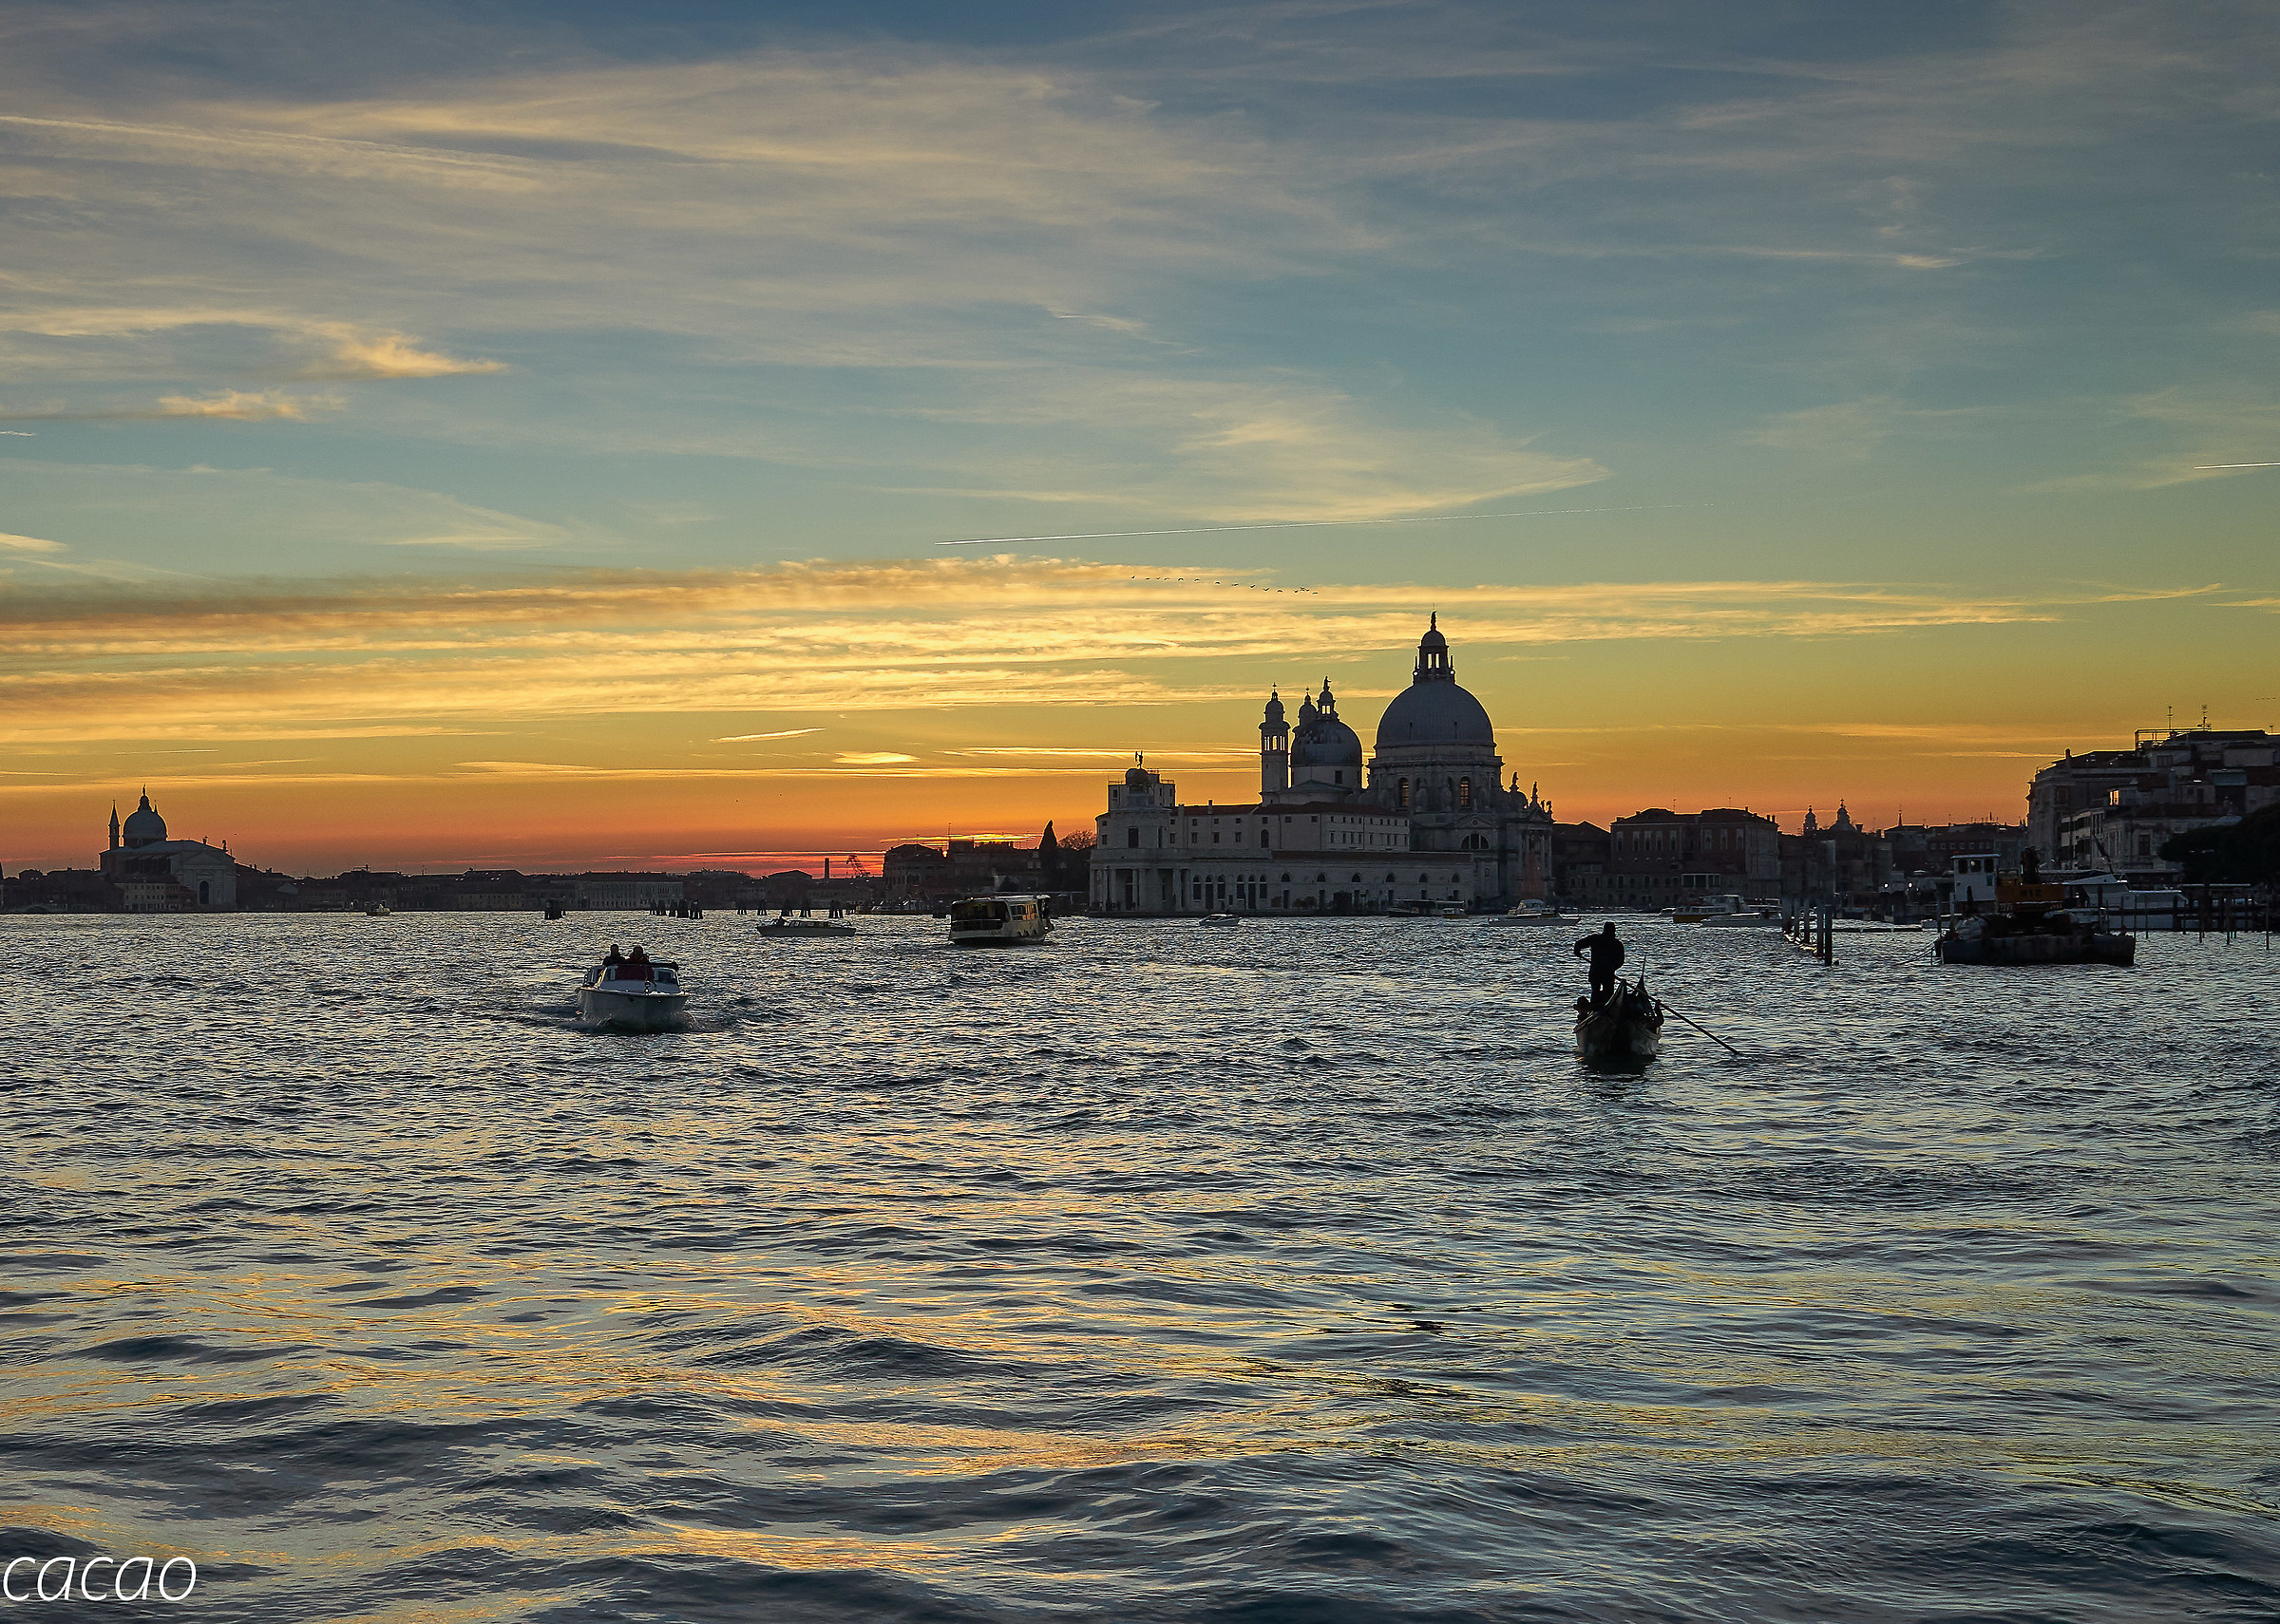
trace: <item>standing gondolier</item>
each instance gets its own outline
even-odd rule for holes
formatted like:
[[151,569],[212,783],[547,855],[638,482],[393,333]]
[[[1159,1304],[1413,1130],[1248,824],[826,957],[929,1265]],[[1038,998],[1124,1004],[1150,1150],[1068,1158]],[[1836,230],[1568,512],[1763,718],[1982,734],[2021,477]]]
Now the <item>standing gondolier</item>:
[[1603,1003],[1612,995],[1617,972],[1624,962],[1625,949],[1616,935],[1615,925],[1610,920],[1599,934],[1586,936],[1574,944],[1571,956],[1589,956],[1589,982],[1593,1003]]

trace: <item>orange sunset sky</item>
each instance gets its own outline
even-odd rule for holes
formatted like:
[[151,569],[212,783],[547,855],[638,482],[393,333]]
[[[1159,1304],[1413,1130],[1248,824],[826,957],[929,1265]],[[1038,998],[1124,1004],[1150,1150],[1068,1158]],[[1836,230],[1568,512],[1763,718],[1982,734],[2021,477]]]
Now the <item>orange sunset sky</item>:
[[1134,749],[1197,801],[1255,795],[1259,705],[1329,680],[1366,743],[1435,610],[1509,766],[1570,820],[1731,803],[1796,821],[1842,799],[1867,823],[2018,816],[2036,765],[2167,724],[2279,722],[2280,303],[2270,288],[2269,132],[2240,98],[2256,56],[2186,9],[2015,7],[1959,19],[1808,8],[1776,27],[1673,23],[1648,47],[1598,9],[1234,8],[1125,29],[1067,11],[1020,30],[896,8],[853,24],[708,10],[668,36],[596,9],[303,14],[200,6],[12,12],[0,80],[0,864],[86,867],[144,785],[173,827],[268,868],[769,867],[918,838],[1085,826]]

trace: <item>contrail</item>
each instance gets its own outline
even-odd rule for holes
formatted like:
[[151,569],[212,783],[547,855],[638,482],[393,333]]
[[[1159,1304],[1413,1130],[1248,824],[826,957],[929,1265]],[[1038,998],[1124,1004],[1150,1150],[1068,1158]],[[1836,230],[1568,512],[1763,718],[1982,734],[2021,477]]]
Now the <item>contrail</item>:
[[948,546],[1125,538],[1350,525],[1462,521],[1511,518],[1554,516],[1629,511],[1652,511],[1708,504],[1679,503],[1519,512],[1512,513],[1278,522],[1144,530],[1140,531],[976,538],[938,541],[934,545]]
[[2271,467],[2280,466],[2280,462],[2260,462],[2232,464],[2193,465],[2193,471],[2208,471],[2225,469],[2235,469]]

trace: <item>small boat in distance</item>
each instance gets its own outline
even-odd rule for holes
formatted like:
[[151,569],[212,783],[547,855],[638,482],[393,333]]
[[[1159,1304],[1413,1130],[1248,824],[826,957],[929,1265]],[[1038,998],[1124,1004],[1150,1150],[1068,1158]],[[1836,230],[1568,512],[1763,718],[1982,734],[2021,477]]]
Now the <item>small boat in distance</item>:
[[392,916],[393,910],[384,903],[376,902],[367,906],[363,911],[368,917],[378,917]]
[[1490,916],[1485,922],[1494,926],[1565,926],[1576,923],[1575,917],[1563,915],[1541,899],[1528,897],[1503,915]]
[[[1784,920],[1778,903],[1758,902],[1743,905],[1737,909],[1714,912],[1700,921],[1704,927],[1779,928]],[[1738,902],[1738,897],[1727,898]]]
[[[1732,917],[1734,923],[1763,923],[1753,907],[1745,904],[1739,894],[1725,894],[1710,897],[1697,905],[1675,908],[1669,911],[1671,919],[1679,923],[1703,923]],[[1777,910],[1774,910],[1776,916],[1770,921],[1778,924]]]
[[759,936],[774,939],[826,937],[851,937],[860,934],[853,925],[842,919],[805,917],[785,915],[759,924],[756,928]]
[[686,994],[679,983],[677,963],[649,959],[640,945],[620,958],[614,945],[608,957],[588,973],[579,991],[580,1022],[598,1028],[649,1031],[659,1030],[677,1022],[686,1010]]
[[1202,916],[1196,921],[1200,926],[1230,926],[1239,925],[1242,921],[1241,916],[1225,912],[1209,914]]
[[1664,1019],[1662,1006],[1648,992],[1644,975],[1634,982],[1626,978],[1618,979],[1613,993],[1602,1003],[1580,997],[1576,1004],[1575,1043],[1577,1055],[1586,1066],[1618,1067],[1642,1066],[1659,1056],[1660,1034]]
[[1048,897],[1038,895],[989,895],[960,899],[950,908],[950,940],[956,945],[1016,945],[1043,941],[1054,927],[1048,912]]

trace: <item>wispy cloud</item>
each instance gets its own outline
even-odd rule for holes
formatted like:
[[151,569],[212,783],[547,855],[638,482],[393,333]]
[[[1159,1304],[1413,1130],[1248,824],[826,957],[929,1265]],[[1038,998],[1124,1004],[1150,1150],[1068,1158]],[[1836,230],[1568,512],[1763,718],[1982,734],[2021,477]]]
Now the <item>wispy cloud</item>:
[[[1011,557],[681,573],[584,572],[533,581],[337,584],[291,589],[20,594],[0,603],[0,736],[148,737],[257,714],[280,733],[340,726],[471,726],[481,719],[603,713],[921,709],[1008,706],[1158,705],[1250,692],[1249,680],[1230,688],[1222,661],[1335,663],[1367,651],[1406,649],[1428,607],[1461,628],[1468,658],[1495,647],[1615,640],[1852,636],[2059,618],[2072,600],[1805,580],[1482,586],[1471,589],[1324,584],[1306,595],[1263,595],[1224,576],[1220,586],[1143,576],[1129,566]],[[904,765],[849,751],[841,765]]]
[[20,411],[0,413],[0,421],[161,421],[170,419],[215,419],[243,422],[303,420],[317,412],[339,410],[343,403],[334,397],[294,395],[279,390],[251,391],[225,389],[204,396],[179,394],[162,396],[153,406],[127,406],[84,410]]

